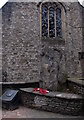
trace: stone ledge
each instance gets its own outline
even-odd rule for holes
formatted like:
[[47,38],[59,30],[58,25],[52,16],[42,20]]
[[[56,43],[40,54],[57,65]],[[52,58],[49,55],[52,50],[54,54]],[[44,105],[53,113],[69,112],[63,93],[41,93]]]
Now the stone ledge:
[[0,86],[2,86],[2,88],[6,88],[4,89],[9,88],[11,87],[12,88],[19,88],[17,89],[22,88],[35,87],[39,87],[39,82],[37,81],[32,81],[28,82],[0,82]]
[[24,89],[19,89],[22,91],[34,94],[42,96],[44,96],[48,97],[46,96],[50,97],[54,97],[66,99],[83,99],[83,97],[79,95],[75,94],[66,93],[56,92],[50,92],[46,94],[41,94],[38,92],[33,92],[33,88],[22,88]]
[[74,82],[76,84],[84,86],[84,78],[68,78],[68,81]]
[[2,85],[9,84],[23,84],[32,83],[36,83],[40,81],[29,81],[27,82],[0,82],[0,84],[4,84]]
[[65,45],[65,40],[62,38],[57,37],[51,38],[49,37],[45,38],[47,37],[42,37],[41,40],[45,42],[47,42],[51,44],[58,44],[62,45],[60,44]]
[[[26,89],[20,89],[21,101],[24,106],[34,108],[41,110],[44,110],[53,112],[58,113],[72,115],[81,115],[82,111],[83,103],[84,102],[81,96],[80,95],[72,94],[65,93],[55,92],[49,92],[48,94],[42,95],[37,92],[32,92],[33,88],[28,88]],[[70,95],[69,96],[69,97],[66,96]]]

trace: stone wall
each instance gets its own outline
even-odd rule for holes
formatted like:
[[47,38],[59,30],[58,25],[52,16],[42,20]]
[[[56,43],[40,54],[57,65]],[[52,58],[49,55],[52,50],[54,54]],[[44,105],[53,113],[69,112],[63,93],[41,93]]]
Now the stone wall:
[[67,22],[66,27],[67,25],[66,30],[67,30],[66,35],[66,67],[68,74],[69,77],[75,77],[73,76],[80,77],[82,76],[81,65],[81,64],[79,60],[79,52],[83,51],[82,50],[82,38],[83,40],[82,31],[82,7],[78,4],[80,3],[75,2],[77,3],[69,3],[71,4],[67,5],[66,10],[67,8],[66,19]]
[[[82,9],[82,28],[83,26],[82,32],[83,36],[82,43],[82,52],[84,52],[84,6]],[[81,59],[81,63],[82,71],[82,76],[84,79],[84,59]]]
[[84,79],[71,78],[70,77],[67,81],[69,89],[73,92],[77,94],[79,94],[83,96],[84,98]]
[[40,30],[39,23],[40,25],[39,18],[39,13],[37,8],[36,3],[19,3],[15,2],[17,3],[7,3],[2,9],[2,16],[3,24],[2,22],[3,40],[2,44],[3,46],[3,71],[6,71],[7,73],[7,81],[22,81],[26,82],[31,81],[39,81],[40,77],[40,41],[39,34]]
[[82,28],[83,26],[82,32],[83,36],[82,43],[82,50],[84,53],[84,7],[82,7]]
[[27,88],[29,89],[21,89],[20,93],[21,97],[21,101],[24,106],[38,109],[43,110],[49,111],[57,113],[65,114],[74,115],[80,115],[82,112],[83,103],[83,99],[81,98],[82,97],[74,94],[61,93],[57,92],[49,92],[48,94],[42,95],[37,92],[33,93],[33,89],[31,88]]
[[66,35],[64,34],[65,35],[65,39],[52,39],[48,38],[45,40],[46,39],[40,37],[40,6],[37,6],[37,3],[16,3],[10,2],[12,3],[7,3],[2,9],[2,41],[2,48],[3,56],[2,54],[3,66],[3,74],[5,74],[6,78],[6,79],[2,81],[26,81],[24,82],[33,81],[40,81],[41,85],[41,87],[46,88],[52,90],[57,90],[58,85],[58,81],[63,83],[65,75],[71,77],[76,76],[81,76],[82,74],[80,62],[78,56],[78,52],[81,52],[82,46],[82,29],[80,28],[82,21],[81,10],[82,10],[81,6],[77,3],[73,3],[67,4],[64,5],[66,10],[65,15],[65,31]]
[[40,8],[36,6],[38,5],[35,3],[7,3],[2,9],[2,16],[3,24],[2,25],[3,37],[3,75],[4,73],[3,78],[8,78],[2,81],[6,81],[23,81],[27,82],[32,81],[41,81],[41,87],[47,88],[52,90],[56,90],[57,88],[57,84],[58,84],[57,80],[59,77],[62,81],[62,73],[65,72],[65,60],[64,43],[65,43],[62,39],[60,43],[58,39],[57,41],[55,38],[54,42],[51,42],[48,38],[46,43],[45,39],[40,39]]

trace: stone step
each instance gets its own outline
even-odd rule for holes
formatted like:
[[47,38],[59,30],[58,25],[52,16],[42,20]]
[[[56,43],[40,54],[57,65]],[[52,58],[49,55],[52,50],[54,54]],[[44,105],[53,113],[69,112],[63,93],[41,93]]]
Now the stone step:
[[23,89],[20,89],[21,101],[22,103],[25,107],[36,108],[36,109],[48,111],[58,113],[70,115],[80,115],[84,113],[82,111],[83,105],[84,100],[82,96],[75,94],[66,93],[56,92],[50,92],[47,94],[41,94],[38,92],[33,92],[33,88],[27,88]]

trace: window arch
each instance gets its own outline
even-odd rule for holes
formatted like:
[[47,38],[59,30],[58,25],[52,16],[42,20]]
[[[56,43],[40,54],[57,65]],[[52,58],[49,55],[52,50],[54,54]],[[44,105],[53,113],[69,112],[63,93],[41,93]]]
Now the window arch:
[[54,37],[58,37],[62,38],[63,36],[63,31],[64,33],[63,28],[62,18],[63,16],[63,11],[61,7],[61,5],[57,4],[55,3],[57,2],[45,2],[47,3],[42,3],[41,6],[41,37],[48,37],[53,38]]

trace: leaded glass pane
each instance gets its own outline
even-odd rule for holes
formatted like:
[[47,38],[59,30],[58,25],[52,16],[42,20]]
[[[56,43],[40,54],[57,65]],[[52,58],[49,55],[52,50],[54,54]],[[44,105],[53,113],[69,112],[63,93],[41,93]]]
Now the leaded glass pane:
[[54,16],[54,9],[55,8],[51,7],[49,9],[49,37],[55,37],[55,29]]
[[43,36],[47,37],[48,35],[48,8],[45,6],[43,6],[42,9],[42,37],[45,37]]
[[61,15],[61,9],[57,8],[56,8],[56,32],[58,37],[62,37],[62,28]]

